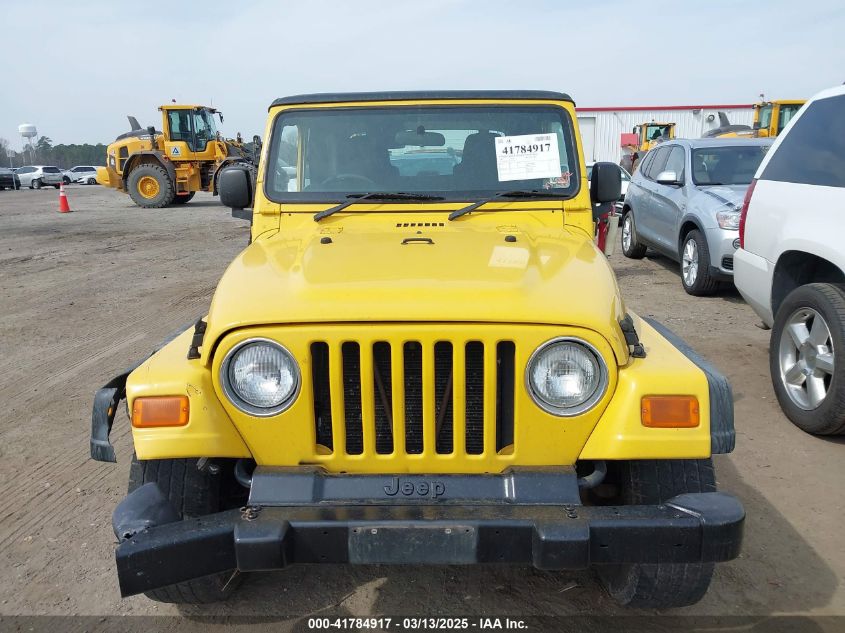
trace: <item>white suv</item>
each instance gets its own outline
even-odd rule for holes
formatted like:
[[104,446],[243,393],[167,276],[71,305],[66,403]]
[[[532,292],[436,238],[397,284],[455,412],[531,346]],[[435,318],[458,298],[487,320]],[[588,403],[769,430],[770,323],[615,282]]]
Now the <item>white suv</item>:
[[828,435],[845,433],[845,114],[845,86],[823,91],[811,99],[791,121],[761,164],[745,198],[740,220],[740,247],[735,256],[735,284],[743,296],[772,331],[770,343],[770,367],[774,389],[783,410],[792,422],[807,432]]
[[90,184],[96,184],[96,180],[97,168],[94,166],[75,166],[63,172],[65,184],[73,183]]
[[63,181],[63,174],[59,168],[55,166],[38,166],[25,166],[16,170],[21,186],[38,189],[48,185],[53,186],[58,189]]

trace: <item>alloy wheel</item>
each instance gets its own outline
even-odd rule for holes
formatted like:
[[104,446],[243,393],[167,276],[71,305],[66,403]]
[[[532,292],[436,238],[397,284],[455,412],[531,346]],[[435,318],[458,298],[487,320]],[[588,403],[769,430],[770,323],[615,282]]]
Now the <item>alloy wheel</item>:
[[699,256],[696,240],[689,239],[685,244],[682,257],[682,272],[685,285],[689,287],[694,285],[698,276]]
[[622,243],[623,247],[626,251],[630,250],[632,238],[632,222],[631,218],[630,213],[626,214],[623,222],[622,235]]
[[795,405],[806,411],[818,408],[826,397],[832,381],[834,369],[834,350],[829,326],[818,312],[811,308],[800,308],[790,315],[782,332],[779,347],[779,360],[781,379],[788,395]]

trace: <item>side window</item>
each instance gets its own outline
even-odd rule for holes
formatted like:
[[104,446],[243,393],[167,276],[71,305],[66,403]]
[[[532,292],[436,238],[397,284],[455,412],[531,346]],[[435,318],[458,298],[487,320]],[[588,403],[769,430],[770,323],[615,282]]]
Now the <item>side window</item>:
[[636,171],[640,171],[644,177],[647,177],[647,172],[654,157],[657,152],[656,150],[651,150],[653,151],[648,152],[646,156],[642,159],[641,164],[639,164]]
[[685,151],[682,146],[677,145],[677,146],[672,147],[671,152],[662,171],[672,171],[676,173],[678,180],[682,181],[684,179]]
[[169,110],[168,117],[170,129],[170,138],[174,141],[183,141],[188,143],[192,146],[193,137],[192,137],[190,121],[191,117],[191,111],[187,110]]
[[658,149],[654,159],[648,167],[648,170],[645,174],[649,179],[654,180],[661,171],[663,171],[672,147],[665,146]]
[[845,119],[841,116],[845,105],[845,95],[818,100],[810,105],[783,139],[762,173],[761,178],[767,180],[836,187],[845,187]]

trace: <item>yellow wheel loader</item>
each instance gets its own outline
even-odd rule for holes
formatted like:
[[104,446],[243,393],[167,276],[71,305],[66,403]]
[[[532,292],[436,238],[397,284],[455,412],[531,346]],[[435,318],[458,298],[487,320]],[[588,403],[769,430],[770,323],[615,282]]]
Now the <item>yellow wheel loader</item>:
[[750,138],[769,137],[777,137],[806,101],[803,100],[778,100],[759,102],[753,105],[754,111],[753,127],[737,124],[731,125],[724,111],[719,113],[720,126],[703,134],[703,138],[719,138],[742,137]]
[[638,150],[643,155],[657,144],[661,142],[675,138],[675,123],[657,122],[652,121],[648,123],[643,123],[634,127],[632,132],[638,136]]
[[631,155],[630,172],[632,173],[637,168],[640,159],[644,157],[648,151],[661,142],[675,138],[675,130],[676,124],[673,122],[656,122],[652,121],[634,126],[632,131],[637,137],[637,145]]
[[222,167],[237,163],[256,164],[261,139],[255,136],[251,144],[242,142],[239,134],[236,140],[223,139],[217,130],[214,118],[216,114],[223,121],[222,112],[207,106],[169,104],[160,106],[162,117],[162,130],[158,131],[153,127],[142,129],[135,117],[129,115],[130,131],[120,135],[107,148],[106,167],[98,167],[97,182],[127,193],[139,207],[157,208],[188,202],[198,190],[217,193],[217,175]]

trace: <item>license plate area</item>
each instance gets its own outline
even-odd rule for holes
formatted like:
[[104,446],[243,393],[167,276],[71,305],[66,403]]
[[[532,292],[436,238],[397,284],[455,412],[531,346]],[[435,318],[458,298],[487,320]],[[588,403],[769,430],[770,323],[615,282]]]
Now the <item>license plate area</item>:
[[348,539],[349,562],[355,564],[471,564],[476,562],[477,538],[477,531],[475,527],[467,525],[449,525],[405,524],[400,526],[392,525],[371,525],[352,527],[349,532]]

